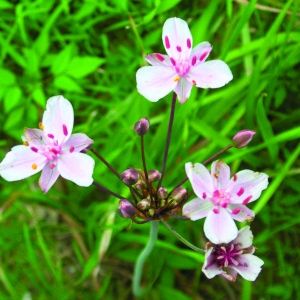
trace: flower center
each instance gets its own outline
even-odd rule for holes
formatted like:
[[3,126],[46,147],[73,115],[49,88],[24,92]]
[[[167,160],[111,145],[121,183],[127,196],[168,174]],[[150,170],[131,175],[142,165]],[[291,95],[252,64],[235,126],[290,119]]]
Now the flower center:
[[230,205],[230,194],[227,192],[220,190],[215,190],[213,194],[212,202],[216,205],[221,207],[226,208],[229,203]]
[[171,61],[173,66],[179,77],[183,77],[189,72],[190,68],[191,67],[188,59],[178,59],[176,60],[172,58],[171,57]]
[[238,261],[237,262],[237,257],[243,253],[243,250],[237,250],[234,244],[228,244],[230,245],[222,246],[217,246],[214,253],[216,260],[219,265],[220,266],[227,267],[231,265],[240,265]]

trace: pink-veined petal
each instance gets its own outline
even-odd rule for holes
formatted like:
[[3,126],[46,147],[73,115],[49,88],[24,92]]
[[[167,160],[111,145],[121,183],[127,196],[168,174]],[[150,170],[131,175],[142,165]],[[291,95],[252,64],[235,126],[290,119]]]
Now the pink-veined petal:
[[232,80],[233,76],[230,69],[226,63],[220,60],[214,60],[210,61],[207,61],[203,63],[199,64],[189,70],[189,78],[197,87],[204,88],[218,88],[223,86]]
[[241,204],[231,204],[227,207],[232,211],[231,217],[232,216],[233,219],[240,222],[251,221],[253,220],[255,215],[253,211],[246,206]]
[[91,139],[85,134],[79,133],[74,133],[76,134],[72,134],[68,140],[64,143],[63,148],[64,151],[77,152],[79,152],[84,149],[91,145],[94,141]]
[[186,101],[189,97],[191,92],[192,87],[192,83],[187,80],[186,78],[182,77],[179,81],[175,89],[176,95],[177,93],[178,101],[182,104],[186,102]]
[[213,182],[210,172],[207,170],[205,166],[199,163],[194,164],[190,163],[186,163],[185,166],[186,173],[192,185],[194,192],[198,197],[203,199],[210,198],[211,198],[214,191]]
[[229,182],[230,178],[230,169],[228,165],[224,162],[221,160],[217,160],[212,163],[211,171],[211,175],[214,183],[214,189],[216,190],[225,189]]
[[210,43],[205,41],[197,45],[192,51],[189,58],[189,61],[192,66],[195,66],[200,63],[203,63],[206,59],[210,53],[212,49],[212,47]]
[[33,146],[39,149],[39,148],[44,146],[46,142],[46,139],[43,131],[39,129],[37,129],[25,128],[22,138],[23,141],[27,141],[30,145],[31,146]]
[[254,172],[250,170],[243,170],[234,175],[231,179],[227,187],[227,191],[231,194],[231,203],[235,203],[246,204],[253,201],[258,199],[263,191],[268,185],[268,176],[263,173]]
[[202,268],[202,272],[206,275],[206,277],[210,279],[225,272],[219,267],[217,263],[213,262],[215,261],[215,259],[212,254],[213,248],[212,246],[211,248],[207,249],[205,253],[205,260]]
[[57,161],[57,167],[58,171],[62,177],[75,183],[80,186],[88,186],[92,184],[93,180],[92,176],[95,163],[93,158],[83,153],[74,152],[70,154],[65,154],[60,157]]
[[245,227],[240,230],[239,230],[237,238],[235,239],[233,243],[239,245],[238,248],[239,249],[247,248],[251,246],[252,246],[253,239],[253,235],[251,229],[250,231],[250,226],[245,226]]
[[71,134],[73,129],[74,117],[74,113],[73,108],[70,102],[62,96],[55,96],[48,99],[46,107],[46,111],[44,113],[42,123],[44,127],[44,133],[46,137],[58,142],[58,145],[60,145],[69,138]]
[[238,261],[241,264],[245,266],[238,265],[240,266],[236,266],[232,265],[231,268],[237,271],[243,278],[247,280],[252,281],[256,280],[256,279],[260,272],[262,268],[260,267],[265,263],[259,258],[251,254],[244,254],[239,256]]
[[219,212],[217,213],[210,211],[208,214],[204,224],[204,231],[205,235],[211,242],[215,244],[228,243],[235,239],[237,237],[238,231],[236,226],[232,218],[228,212],[224,208],[219,208]]
[[46,157],[37,153],[33,151],[27,146],[20,145],[12,148],[11,152],[8,152],[3,160],[0,165],[0,174],[5,180],[10,181],[15,181],[23,179],[33,175],[39,172],[43,168],[46,163]]
[[39,184],[41,188],[44,193],[46,194],[56,181],[59,176],[59,171],[58,173],[57,167],[51,168],[50,169],[50,164],[51,166],[52,162],[48,162],[45,166],[42,171],[41,176],[39,180]]
[[162,37],[165,48],[168,55],[176,60],[180,59],[184,60],[189,58],[192,48],[192,36],[187,23],[183,20],[179,18],[171,18],[166,20],[163,27],[163,32]]
[[160,54],[158,53],[154,53],[146,56],[146,61],[153,66],[157,66],[172,67],[172,63],[171,62],[169,56]]
[[197,198],[195,198],[184,205],[182,210],[182,214],[187,217],[189,217],[192,221],[197,220],[206,217],[209,212],[211,211],[212,207],[212,202],[210,201],[205,200]]
[[175,88],[178,83],[176,80],[177,74],[172,68],[168,68],[160,66],[147,66],[139,69],[136,74],[137,86],[139,93],[143,95],[147,99],[150,101],[155,102],[162,98],[175,89]]

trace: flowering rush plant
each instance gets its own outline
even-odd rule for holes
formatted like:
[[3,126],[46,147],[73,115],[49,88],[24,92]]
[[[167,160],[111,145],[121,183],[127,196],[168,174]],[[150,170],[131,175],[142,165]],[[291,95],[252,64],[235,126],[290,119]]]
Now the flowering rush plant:
[[[205,259],[202,271],[209,278],[220,275],[231,281],[235,280],[238,274],[248,280],[254,281],[261,270],[262,260],[253,255],[255,248],[252,244],[253,235],[248,225],[239,231],[234,221],[249,222],[254,219],[254,213],[247,205],[258,199],[263,191],[268,185],[268,175],[250,170],[245,170],[232,174],[229,167],[223,160],[214,160],[231,148],[243,148],[249,144],[255,133],[252,129],[239,131],[232,139],[232,143],[212,156],[202,163],[186,162],[181,181],[171,189],[167,189],[163,182],[171,139],[175,107],[177,100],[182,104],[189,98],[192,86],[203,88],[220,88],[233,79],[229,66],[221,60],[205,61],[213,47],[207,42],[202,42],[192,49],[193,41],[187,23],[180,18],[169,18],[164,24],[162,37],[164,46],[168,55],[156,53],[148,55],[146,59],[151,65],[139,69],[136,75],[138,91],[150,101],[156,101],[173,91],[168,127],[161,167],[154,170],[148,170],[145,152],[145,136],[150,129],[150,122],[145,116],[134,125],[134,130],[140,138],[141,165],[127,169],[120,173],[99,153],[92,146],[93,140],[83,133],[72,133],[74,118],[73,108],[70,101],[61,96],[54,96],[48,100],[39,129],[25,129],[22,138],[24,144],[11,148],[0,164],[0,175],[4,180],[13,181],[24,179],[41,171],[39,184],[43,192],[47,193],[60,176],[86,188],[92,184],[110,195],[119,199],[118,212],[120,216],[138,224],[151,223],[151,228],[149,241],[136,262],[133,280],[133,294],[139,298],[145,291],[140,287],[141,275],[145,260],[151,251],[157,238],[158,224],[162,223],[180,240],[192,249],[203,254]],[[204,234],[208,241],[205,249],[201,249],[192,244],[176,232],[168,223],[171,218],[187,221],[196,221],[205,217]],[[129,190],[131,198],[126,198],[116,192],[109,189],[93,179],[94,159],[86,153],[91,153],[101,161]],[[182,186],[189,181],[192,189]],[[189,201],[193,192],[197,197]],[[211,163],[210,171],[206,166]]]

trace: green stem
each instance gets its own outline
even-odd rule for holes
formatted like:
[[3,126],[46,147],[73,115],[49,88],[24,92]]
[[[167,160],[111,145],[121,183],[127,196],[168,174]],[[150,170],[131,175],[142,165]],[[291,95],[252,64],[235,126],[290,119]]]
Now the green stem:
[[190,248],[195,251],[201,253],[205,253],[205,250],[202,249],[195,246],[189,242],[185,239],[172,228],[161,215],[160,218],[160,219],[162,222],[173,235],[174,235],[182,242]]
[[133,283],[133,294],[137,297],[141,297],[145,290],[140,287],[142,273],[145,261],[151,252],[157,239],[158,233],[158,229],[159,221],[151,221],[151,226],[149,240],[142,252],[140,254],[136,262],[134,270]]

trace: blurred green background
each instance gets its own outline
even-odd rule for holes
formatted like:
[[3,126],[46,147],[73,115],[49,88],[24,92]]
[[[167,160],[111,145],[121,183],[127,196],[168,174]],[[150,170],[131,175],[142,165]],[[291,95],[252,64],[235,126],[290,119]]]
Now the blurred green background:
[[[161,38],[163,24],[168,17],[179,17],[188,21],[195,45],[208,40],[214,47],[208,59],[223,59],[230,67],[235,78],[225,87],[213,90],[204,90],[193,88],[191,96],[184,105],[177,103],[171,146],[163,185],[170,189],[184,178],[184,163],[189,162],[201,162],[229,144],[231,138],[237,131],[247,128],[258,132],[248,148],[231,150],[221,158],[231,166],[233,172],[247,168],[269,174],[271,183],[259,200],[249,206],[258,214],[251,226],[254,236],[254,245],[258,247],[256,254],[265,261],[262,271],[254,283],[246,282],[240,276],[234,284],[219,277],[209,280],[201,273],[203,256],[194,252],[181,243],[161,224],[159,230],[159,239],[146,264],[143,276],[143,286],[153,285],[143,299],[300,299],[299,283],[300,275],[299,201],[300,183],[299,145],[300,93],[300,2],[291,0],[231,1],[146,0],[142,1],[116,0],[62,0],[10,1],[0,0],[0,160],[15,145],[20,144],[24,127],[36,128],[45,108],[46,99],[61,94],[71,102],[75,111],[75,132],[83,132],[95,141],[93,146],[120,172],[129,167],[142,168],[138,138],[133,131],[133,124],[142,117],[148,117],[152,126],[145,138],[148,169],[160,169],[163,155],[171,98],[171,94],[156,103],[151,103],[137,93],[135,77],[136,70],[145,64],[144,55],[153,52],[165,53]],[[94,187],[82,188],[63,179],[58,180],[48,194],[43,194],[38,185],[39,174],[21,181],[8,183],[0,177],[0,299],[133,299],[131,289],[134,261],[148,240],[149,224],[137,225],[116,215],[118,199],[108,196]],[[185,222],[173,219],[169,221],[172,227],[198,247],[204,247],[203,221]],[[96,159],[94,179],[119,194],[129,196],[127,189]],[[191,192],[191,186],[186,182],[185,187]]]

